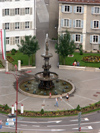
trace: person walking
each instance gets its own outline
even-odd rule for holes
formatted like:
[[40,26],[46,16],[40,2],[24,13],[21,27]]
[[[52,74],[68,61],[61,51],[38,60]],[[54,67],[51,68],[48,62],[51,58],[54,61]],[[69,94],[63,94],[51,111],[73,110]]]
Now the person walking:
[[59,107],[58,106],[58,98],[57,97],[55,98],[56,102],[55,106]]
[[60,96],[60,101],[62,101],[62,93]]
[[68,100],[69,102],[69,94],[67,92],[66,97],[66,102]]

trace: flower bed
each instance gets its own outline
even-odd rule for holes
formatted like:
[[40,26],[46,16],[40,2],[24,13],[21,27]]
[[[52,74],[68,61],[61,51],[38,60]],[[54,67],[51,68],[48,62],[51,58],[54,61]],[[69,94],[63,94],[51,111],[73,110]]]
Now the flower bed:
[[95,56],[91,55],[93,56],[87,56],[83,57],[82,61],[83,60],[85,62],[98,63],[100,63],[100,56]]
[[[84,107],[82,108],[78,105],[76,109],[70,110],[66,110],[58,111],[60,110],[56,111],[42,111],[44,110],[40,111],[24,111],[23,115],[22,113],[21,115],[20,110],[18,110],[18,114],[19,116],[34,117],[51,117],[66,116],[76,115],[80,112],[84,113],[82,114],[91,112],[95,111],[100,110],[100,101],[96,103],[89,106]],[[9,108],[7,104],[5,105],[0,105],[0,112],[8,114],[9,113],[11,113],[11,108]]]
[[10,56],[7,56],[7,60],[11,63],[15,60]]

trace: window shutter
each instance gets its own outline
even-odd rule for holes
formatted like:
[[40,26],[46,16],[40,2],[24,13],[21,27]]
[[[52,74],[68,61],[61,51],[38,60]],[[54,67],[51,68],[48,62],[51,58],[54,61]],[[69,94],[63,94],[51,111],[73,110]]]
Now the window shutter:
[[72,6],[70,6],[70,13],[72,13]]
[[61,7],[62,12],[64,12],[65,6],[63,4]]
[[2,9],[2,16],[5,16],[5,9]]
[[22,8],[20,8],[20,15],[22,15]]
[[91,8],[91,13],[94,14],[94,7]]
[[74,13],[76,13],[76,6],[74,6]]
[[32,22],[30,22],[30,27],[28,28],[32,29]]
[[81,35],[81,43],[83,43],[83,35]]
[[12,23],[10,23],[9,31],[10,30],[12,30]]
[[93,21],[91,21],[91,29],[93,29]]
[[100,45],[100,35],[99,38],[99,42],[98,42]]
[[92,35],[90,35],[90,43],[92,43]]
[[100,20],[99,22],[99,30],[100,28]]
[[15,45],[15,37],[12,37],[12,45]]
[[2,24],[2,29],[5,29],[5,23]]
[[84,7],[82,5],[82,13],[84,13]]
[[23,8],[22,11],[22,15],[25,15],[25,8]]
[[70,18],[69,23],[69,27],[72,27],[72,20]]
[[74,33],[72,37],[73,39],[75,42],[75,35]]
[[22,24],[22,28],[24,31],[25,27],[25,22],[23,22]]
[[75,20],[73,20],[73,26],[75,29]]
[[30,12],[31,15],[32,13],[32,8],[29,8]]
[[81,28],[83,28],[83,20],[81,20]]
[[14,17],[15,13],[15,9],[12,9],[12,14]]
[[63,25],[64,19],[61,19],[61,27],[63,27]]

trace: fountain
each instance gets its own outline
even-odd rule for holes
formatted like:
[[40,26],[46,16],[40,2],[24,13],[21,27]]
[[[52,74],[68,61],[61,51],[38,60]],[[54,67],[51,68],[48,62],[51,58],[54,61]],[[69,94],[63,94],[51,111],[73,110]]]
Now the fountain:
[[44,65],[41,67],[45,70],[43,72],[39,72],[35,74],[35,78],[39,80],[40,82],[38,86],[40,89],[50,89],[54,88],[54,85],[53,80],[59,79],[58,78],[58,74],[54,73],[55,72],[50,72],[49,70],[51,67],[51,65],[49,65],[49,61],[50,57],[54,56],[52,54],[48,52],[49,50],[48,46],[48,42],[46,42],[46,50],[45,54],[40,55],[44,58]]
[[53,97],[57,95],[62,94],[64,97],[68,91],[70,95],[74,90],[75,88],[73,84],[69,81],[64,80],[60,79],[58,79],[58,74],[54,72],[52,72],[49,70],[51,67],[51,65],[49,63],[50,58],[53,56],[50,52],[49,54],[48,40],[46,39],[45,49],[45,53],[40,56],[44,58],[44,65],[42,66],[43,70],[42,72],[39,72],[34,75],[34,77],[26,79],[24,79],[24,80],[20,82],[19,87],[20,88],[19,91],[24,94],[29,96],[33,96],[33,97],[38,95],[38,97],[41,97],[41,95],[46,97],[48,97],[48,96],[51,91],[52,97]]

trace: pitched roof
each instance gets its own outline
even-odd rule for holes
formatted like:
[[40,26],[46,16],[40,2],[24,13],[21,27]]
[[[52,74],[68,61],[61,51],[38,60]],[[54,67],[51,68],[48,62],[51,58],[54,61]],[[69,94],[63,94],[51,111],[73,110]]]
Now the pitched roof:
[[83,3],[91,4],[95,4],[100,3],[100,0],[58,0],[59,2],[66,3],[78,3],[85,4]]

